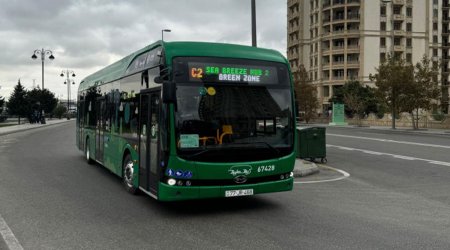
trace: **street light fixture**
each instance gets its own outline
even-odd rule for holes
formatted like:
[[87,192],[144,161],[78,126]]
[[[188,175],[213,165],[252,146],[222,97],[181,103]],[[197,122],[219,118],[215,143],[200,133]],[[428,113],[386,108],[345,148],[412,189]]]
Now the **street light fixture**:
[[74,77],[76,76],[74,72],[75,71],[68,70],[68,69],[66,70],[61,72],[60,76],[62,77],[66,76],[67,78],[67,80],[63,83],[66,84],[67,84],[67,117],[68,121],[70,118],[69,114],[70,106],[70,93],[71,95],[70,88],[71,82],[73,86],[76,83],[72,80],[70,80],[70,76]]
[[44,63],[46,55],[49,55],[48,59],[53,60],[56,58],[53,56],[53,52],[50,50],[46,50],[43,48],[40,50],[36,49],[31,57],[34,60],[38,58],[37,56],[38,54],[41,56],[42,68],[42,91],[44,88]]
[[171,30],[169,29],[164,29],[162,30],[161,31],[161,35],[162,39],[160,40],[164,41],[164,35],[163,37],[165,31],[166,32],[171,32]]

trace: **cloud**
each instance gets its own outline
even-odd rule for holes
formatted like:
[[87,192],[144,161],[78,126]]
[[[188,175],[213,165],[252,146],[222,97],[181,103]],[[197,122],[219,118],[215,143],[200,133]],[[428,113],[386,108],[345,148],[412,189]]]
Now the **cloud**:
[[[70,69],[77,73],[76,82],[99,69],[161,38],[161,29],[169,28],[173,32],[164,34],[165,40],[172,41],[201,41],[233,43],[251,45],[251,37],[250,0],[170,0],[160,1],[138,0],[130,1],[108,0],[63,0],[59,1],[49,0],[0,0],[0,46],[2,50],[0,64],[0,96],[9,96],[18,78],[30,89],[33,85],[33,78],[37,86],[41,84],[41,68],[40,57],[36,61],[31,59],[34,50],[43,48],[52,50],[56,59],[52,61],[45,59],[45,86],[58,95],[66,96],[66,88],[59,74],[61,70]],[[257,0],[257,24],[258,46],[278,50],[285,55],[286,47],[286,0]]]

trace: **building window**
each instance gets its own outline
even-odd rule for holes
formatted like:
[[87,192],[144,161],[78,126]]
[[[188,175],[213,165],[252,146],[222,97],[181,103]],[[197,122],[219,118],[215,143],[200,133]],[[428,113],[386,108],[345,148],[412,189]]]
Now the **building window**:
[[386,60],[386,54],[384,53],[380,53],[380,63],[384,63]]
[[380,40],[380,47],[386,47],[386,38],[385,37],[381,37]]
[[437,18],[438,16],[438,10],[437,9],[433,9],[433,18]]
[[433,22],[433,30],[436,31],[438,30],[438,23],[437,22]]
[[395,22],[394,25],[394,30],[401,30],[402,28],[402,23],[400,22]]
[[434,35],[433,38],[433,43],[438,43],[438,36]]
[[400,15],[401,14],[402,6],[396,5],[394,5],[393,13],[397,15]]
[[380,30],[382,31],[386,31],[386,22],[381,22],[380,25]]
[[433,49],[433,56],[437,57],[438,55],[438,50],[437,49]]
[[407,32],[412,32],[412,23],[408,23],[407,22],[406,27]]
[[329,86],[323,86],[323,96],[325,97],[329,97]]
[[412,63],[412,54],[411,53],[407,53],[406,56],[406,62],[411,63]]
[[407,38],[406,41],[406,46],[410,48],[411,46],[412,48],[412,39],[411,38]]
[[407,17],[412,17],[412,9],[413,8],[409,7],[406,9],[406,13]]
[[381,6],[380,9],[380,16],[386,16],[386,6]]
[[401,45],[401,38],[397,37],[395,38],[394,39],[394,45],[397,46]]

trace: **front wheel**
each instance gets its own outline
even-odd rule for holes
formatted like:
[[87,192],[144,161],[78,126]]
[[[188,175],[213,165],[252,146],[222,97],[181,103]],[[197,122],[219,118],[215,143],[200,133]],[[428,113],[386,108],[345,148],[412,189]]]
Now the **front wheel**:
[[137,192],[137,188],[135,188],[133,184],[134,178],[134,164],[132,160],[130,155],[126,155],[126,156],[123,163],[123,183],[127,192],[131,193],[132,194],[136,194]]

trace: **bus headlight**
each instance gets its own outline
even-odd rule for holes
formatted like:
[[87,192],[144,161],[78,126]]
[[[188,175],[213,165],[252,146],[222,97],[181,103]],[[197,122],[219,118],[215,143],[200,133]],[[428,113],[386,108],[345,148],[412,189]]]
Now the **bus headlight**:
[[178,186],[183,186],[184,184],[182,180],[178,180],[177,183]]
[[174,186],[176,184],[176,180],[171,178],[167,180],[167,184],[171,186]]

